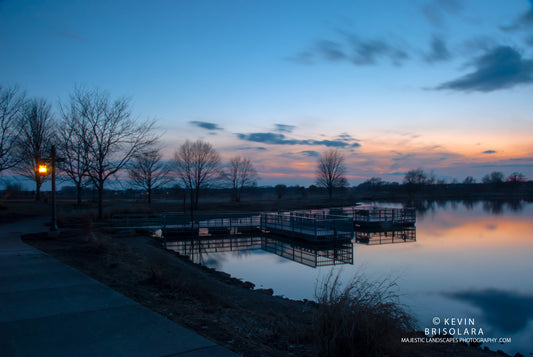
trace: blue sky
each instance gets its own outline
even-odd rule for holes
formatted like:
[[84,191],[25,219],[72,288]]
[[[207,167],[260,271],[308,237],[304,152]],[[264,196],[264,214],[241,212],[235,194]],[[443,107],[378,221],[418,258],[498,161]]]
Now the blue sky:
[[0,84],[21,86],[31,96],[45,97],[55,104],[77,85],[102,88],[116,97],[131,96],[134,112],[140,119],[157,118],[167,159],[185,139],[210,141],[226,160],[235,155],[250,156],[260,173],[262,184],[288,183],[310,185],[314,180],[317,155],[330,147],[344,151],[351,185],[375,176],[391,181],[400,181],[407,170],[420,167],[442,178],[462,181],[468,174],[479,180],[485,174],[498,169],[507,175],[516,170],[533,179],[533,4],[525,0],[500,1],[452,0],[358,1],[92,1],[60,0],[52,1],[0,0]]

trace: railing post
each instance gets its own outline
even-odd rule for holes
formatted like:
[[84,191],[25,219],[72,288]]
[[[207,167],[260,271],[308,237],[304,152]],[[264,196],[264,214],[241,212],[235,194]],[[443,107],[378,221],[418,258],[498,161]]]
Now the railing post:
[[293,214],[291,211],[290,216],[290,225],[291,231],[295,232],[294,231],[294,223]]

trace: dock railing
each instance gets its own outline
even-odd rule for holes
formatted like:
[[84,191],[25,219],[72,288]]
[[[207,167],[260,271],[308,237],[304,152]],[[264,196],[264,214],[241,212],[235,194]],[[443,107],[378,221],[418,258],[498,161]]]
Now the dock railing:
[[261,229],[283,235],[296,236],[308,240],[317,241],[321,241],[343,239],[350,239],[353,235],[353,225],[351,217],[335,216],[324,214],[309,214],[290,212],[281,212],[277,213],[261,213]]
[[416,212],[415,208],[386,208],[380,207],[362,208],[352,207],[352,215],[355,223],[363,223],[369,224],[376,223],[380,223],[396,225],[413,225],[416,221]]
[[249,227],[260,227],[260,215],[244,216],[229,216],[225,215],[224,217],[219,217],[209,218],[203,219],[198,222],[200,228],[207,228],[224,227],[228,228]]
[[305,215],[314,215],[315,217],[324,216],[348,216],[352,218],[354,223],[356,226],[363,225],[384,224],[397,225],[414,225],[416,222],[416,208],[394,208],[384,207],[362,206],[346,206],[344,207],[337,207],[325,209],[304,210],[292,211],[295,213]]

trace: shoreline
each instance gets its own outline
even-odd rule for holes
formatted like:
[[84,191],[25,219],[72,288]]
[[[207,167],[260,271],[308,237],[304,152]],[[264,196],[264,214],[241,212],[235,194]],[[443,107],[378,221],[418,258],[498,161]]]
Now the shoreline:
[[[308,300],[298,301],[274,295],[272,289],[255,289],[254,284],[231,276],[226,273],[194,263],[179,254],[165,250],[156,239],[147,236],[104,232],[99,230],[83,233],[78,229],[65,229],[59,237],[52,239],[43,234],[26,236],[23,240],[151,309],[215,342],[244,356],[315,356],[314,339],[319,338],[314,333],[313,325],[318,304]],[[494,356],[503,354],[483,349],[470,347],[463,344],[445,344],[420,343],[414,344],[402,343],[397,339],[397,356],[435,356],[443,353],[470,356]],[[412,338],[426,337],[417,332],[410,336],[401,336]]]

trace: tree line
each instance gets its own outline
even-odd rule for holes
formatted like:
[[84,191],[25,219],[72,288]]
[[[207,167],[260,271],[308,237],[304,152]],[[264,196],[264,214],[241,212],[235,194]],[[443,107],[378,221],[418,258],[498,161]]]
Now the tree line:
[[42,186],[46,176],[39,172],[39,166],[50,162],[52,147],[57,151],[57,169],[76,186],[78,204],[81,203],[81,193],[84,188],[92,185],[98,193],[98,216],[102,218],[103,206],[103,194],[108,180],[125,170],[128,174],[131,184],[145,191],[150,201],[152,191],[164,186],[177,178],[190,193],[191,209],[197,206],[201,189],[208,187],[215,179],[227,182],[232,186],[232,199],[238,202],[245,187],[256,184],[258,174],[249,158],[238,156],[231,158],[226,168],[222,169],[220,156],[209,143],[200,140],[193,142],[188,140],[176,150],[173,160],[165,162],[162,158],[155,121],[136,119],[132,113],[130,100],[124,97],[112,98],[106,91],[76,87],[66,100],[59,102],[57,114],[53,113],[51,104],[40,98],[30,98],[17,87],[8,88],[0,86],[0,174],[9,170],[28,178],[35,183],[35,199],[40,200]]
[[[155,120],[140,120],[133,115],[131,101],[125,97],[112,98],[110,94],[102,90],[75,87],[66,100],[58,102],[58,110],[54,114],[51,104],[40,98],[30,98],[17,87],[8,88],[0,86],[0,173],[11,170],[32,180],[35,184],[35,196],[39,201],[41,188],[46,176],[39,173],[38,166],[49,161],[52,148],[56,149],[58,170],[76,186],[78,204],[80,203],[82,190],[91,185],[96,189],[98,196],[98,215],[102,218],[103,206],[103,194],[108,180],[124,171],[128,173],[129,182],[147,193],[148,200],[151,200],[153,190],[159,189],[177,179],[189,193],[191,213],[198,205],[201,190],[221,181],[231,188],[232,201],[240,202],[244,188],[257,185],[258,173],[250,159],[242,156],[235,156],[224,166],[220,156],[210,143],[201,140],[193,141],[187,140],[175,151],[173,159],[169,161],[163,160]],[[328,149],[317,160],[316,175],[316,185],[326,190],[330,199],[336,191],[347,187],[345,157],[339,149]],[[434,175],[419,168],[407,172],[404,178],[404,184],[410,187],[438,183]],[[504,173],[494,172],[481,179],[483,183],[496,183],[505,181]],[[383,186],[384,182],[379,178],[372,178],[363,184],[373,188]],[[521,182],[528,180],[520,173],[513,173],[506,181]],[[277,185],[276,190],[279,198],[284,194],[285,185]],[[464,183],[475,183],[473,177],[467,177]]]
[[[433,172],[427,173],[421,168],[417,168],[409,171],[405,174],[403,182],[405,184],[416,185],[443,184],[447,183],[443,180],[438,180]],[[518,172],[514,172],[507,177],[506,178],[504,173],[499,171],[494,171],[483,176],[480,183],[487,184],[497,184],[506,182],[511,183],[527,182],[528,181],[524,174]],[[466,184],[473,184],[477,181],[471,176],[467,176],[461,183]],[[456,184],[461,182],[455,180],[451,182]]]

